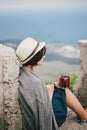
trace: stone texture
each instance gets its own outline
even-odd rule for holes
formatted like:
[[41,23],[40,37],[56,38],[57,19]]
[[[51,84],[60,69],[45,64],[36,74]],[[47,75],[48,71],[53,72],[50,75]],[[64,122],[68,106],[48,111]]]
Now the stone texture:
[[0,130],[4,130],[4,111],[3,113],[4,105],[4,93],[3,90],[4,92],[2,85],[2,54],[0,50]]
[[61,127],[60,126],[59,130],[87,130],[87,123],[80,123],[77,119],[77,117],[75,113],[71,110],[69,110],[66,121],[65,121]]
[[19,70],[19,66],[17,58],[15,54],[15,53],[14,49],[13,49],[9,47],[3,46],[5,45],[0,45],[0,62],[1,60],[0,65],[0,130],[21,130],[22,123],[21,118],[21,113],[18,101],[18,80]]
[[0,84],[0,130],[4,130],[4,113],[3,111],[4,107],[4,103],[3,105],[4,101],[3,103],[4,99],[3,92],[2,84]]
[[87,40],[81,40],[77,42],[79,43],[78,44],[80,52],[80,71],[81,71],[79,76],[74,86],[75,92],[75,94],[83,106],[83,107],[87,109]]

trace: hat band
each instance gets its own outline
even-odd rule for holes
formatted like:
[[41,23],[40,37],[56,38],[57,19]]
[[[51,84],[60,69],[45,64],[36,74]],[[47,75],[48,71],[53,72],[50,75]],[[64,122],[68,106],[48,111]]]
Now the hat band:
[[32,52],[27,58],[22,61],[23,62],[30,58],[35,52],[37,49],[40,43],[38,41],[37,44],[35,48]]

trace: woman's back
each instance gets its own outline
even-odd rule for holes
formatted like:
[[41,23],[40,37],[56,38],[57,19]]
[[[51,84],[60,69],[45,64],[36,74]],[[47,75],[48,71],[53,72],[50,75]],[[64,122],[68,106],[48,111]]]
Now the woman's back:
[[[54,130],[58,129],[57,125],[55,121],[52,109],[51,104],[48,93],[47,89],[45,85],[41,79],[36,75],[32,72],[28,70],[27,70],[22,67],[20,71],[19,82],[19,87],[20,101],[21,107],[23,118],[23,126],[24,130],[28,129],[33,130],[44,130],[48,129],[50,130]],[[54,123],[54,127],[53,125]]]

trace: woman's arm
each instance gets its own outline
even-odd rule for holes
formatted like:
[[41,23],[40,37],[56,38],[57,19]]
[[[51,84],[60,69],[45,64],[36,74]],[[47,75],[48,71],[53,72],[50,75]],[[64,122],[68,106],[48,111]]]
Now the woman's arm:
[[67,88],[65,89],[66,93],[66,102],[68,107],[69,107],[76,113],[80,116],[80,118],[87,120],[87,112],[86,111],[81,104],[74,94]]
[[54,85],[47,85],[47,89],[50,97],[50,101],[52,101],[52,98],[54,90]]

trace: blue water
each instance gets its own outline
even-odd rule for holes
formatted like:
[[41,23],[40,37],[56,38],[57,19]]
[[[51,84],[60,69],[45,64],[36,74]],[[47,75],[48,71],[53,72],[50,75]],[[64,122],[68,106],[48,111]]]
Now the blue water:
[[64,11],[66,12],[59,11],[55,11],[39,12],[41,11],[33,12],[26,11],[24,12],[6,12],[0,13],[0,40],[13,39],[24,39],[24,38],[29,36],[34,38],[38,40],[53,41],[57,41],[63,43],[73,44],[75,47],[77,44],[78,40],[83,39],[87,39],[87,10],[80,10],[76,11],[72,10],[74,11]]

